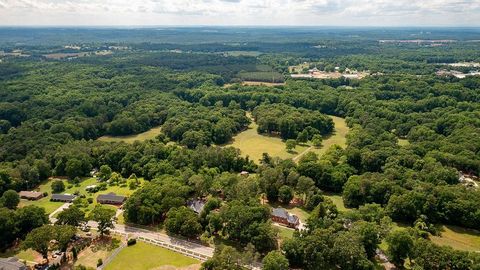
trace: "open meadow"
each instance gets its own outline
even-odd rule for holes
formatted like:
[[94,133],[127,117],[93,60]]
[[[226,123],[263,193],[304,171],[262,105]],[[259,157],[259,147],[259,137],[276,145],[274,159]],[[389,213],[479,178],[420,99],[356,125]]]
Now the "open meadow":
[[159,126],[151,129],[142,133],[132,135],[124,136],[112,136],[106,135],[98,138],[97,140],[105,142],[120,142],[133,143],[136,141],[143,141],[151,139],[153,139],[158,135],[159,135],[161,131],[161,127]]
[[480,252],[480,232],[475,230],[467,229],[456,226],[450,226],[452,225],[445,226],[445,225],[440,228],[441,232],[441,236],[431,236],[431,241],[439,245],[449,246],[455,249],[469,251]]
[[233,138],[232,142],[226,145],[240,149],[242,155],[247,156],[247,155],[253,160],[258,163],[258,160],[262,158],[262,153],[267,153],[271,156],[285,159],[290,158],[297,160],[299,156],[304,154],[309,151],[312,151],[320,155],[321,155],[331,146],[335,144],[345,147],[346,145],[346,135],[349,129],[344,118],[333,116],[328,116],[333,119],[335,126],[334,133],[324,138],[323,142],[321,147],[317,149],[309,144],[305,144],[297,145],[295,149],[291,152],[287,152],[284,141],[280,138],[275,136],[269,136],[257,133],[257,129],[258,125],[254,122],[249,125],[248,129],[238,134]]
[[138,242],[134,245],[123,248],[119,253],[104,269],[107,270],[119,270],[124,269],[135,270],[158,269],[187,269],[191,270],[195,269],[199,269],[199,261],[164,248],[141,242]]

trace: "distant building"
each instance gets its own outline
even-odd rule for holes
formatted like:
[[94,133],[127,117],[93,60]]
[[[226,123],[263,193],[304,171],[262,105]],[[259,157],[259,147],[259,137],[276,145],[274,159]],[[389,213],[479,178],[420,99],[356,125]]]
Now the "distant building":
[[8,258],[0,258],[0,270],[27,270],[28,268],[16,258],[14,257],[10,257]]
[[20,191],[19,194],[20,198],[30,200],[38,200],[42,198],[43,197],[43,193],[34,191]]
[[300,225],[300,221],[298,217],[295,215],[289,214],[285,209],[281,208],[274,208],[272,211],[271,217],[274,222],[280,223],[287,226],[292,228],[296,228]]
[[92,177],[96,177],[98,172],[99,171],[95,168],[96,169],[92,169],[90,172],[90,174]]
[[126,199],[126,197],[125,196],[117,195],[114,193],[113,192],[106,194],[102,194],[98,195],[97,199],[97,203],[104,204],[121,205]]
[[206,203],[204,200],[196,199],[195,200],[191,200],[187,202],[187,206],[195,212],[195,213],[200,214],[203,210],[204,207]]
[[66,202],[71,203],[76,197],[75,195],[67,194],[52,194],[50,201],[62,202]]
[[242,171],[241,173],[240,171],[240,176],[248,177],[249,176],[249,172],[247,171]]

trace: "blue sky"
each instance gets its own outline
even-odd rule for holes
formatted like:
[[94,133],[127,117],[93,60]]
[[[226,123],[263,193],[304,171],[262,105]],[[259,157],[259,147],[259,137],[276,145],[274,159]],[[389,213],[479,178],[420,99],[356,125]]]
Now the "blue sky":
[[333,26],[480,26],[480,0],[319,0],[0,0],[0,25],[278,25]]

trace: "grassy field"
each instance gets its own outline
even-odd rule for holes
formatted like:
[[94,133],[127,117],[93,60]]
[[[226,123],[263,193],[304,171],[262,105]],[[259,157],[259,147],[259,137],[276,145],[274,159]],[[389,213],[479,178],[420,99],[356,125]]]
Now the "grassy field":
[[331,146],[335,144],[345,147],[346,145],[346,135],[349,129],[344,119],[339,117],[329,116],[333,119],[335,126],[335,130],[333,134],[325,138],[321,148],[316,149],[308,144],[299,145],[290,153],[286,151],[285,144],[279,137],[258,134],[257,129],[258,125],[253,121],[248,128],[248,129],[236,135],[230,143],[225,146],[232,146],[239,149],[244,156],[248,155],[253,160],[258,163],[258,160],[261,159],[263,153],[267,153],[271,156],[275,157],[279,157],[284,159],[291,158],[293,159],[308,149],[320,155],[324,153]]
[[257,129],[258,125],[256,123],[252,122],[248,128],[248,129],[240,133],[233,138],[232,142],[225,146],[232,146],[236,148],[240,149],[242,155],[246,156],[248,155],[251,159],[257,163],[262,157],[262,153],[267,153],[274,157],[279,157],[284,159],[289,158],[294,158],[294,157],[308,148],[308,146],[302,146],[298,145],[292,153],[287,152],[285,145],[281,138],[277,137],[269,136],[258,134]]
[[284,227],[278,226],[273,226],[278,229],[279,233],[279,237],[282,241],[293,238],[293,234],[295,230]]
[[439,245],[449,246],[455,249],[461,250],[470,251],[480,252],[480,232],[455,226],[441,226],[441,232],[442,230],[441,236],[431,236],[431,241]]
[[145,132],[139,134],[124,136],[103,136],[97,139],[100,141],[109,142],[121,142],[132,143],[136,141],[143,141],[155,138],[156,136],[160,134],[161,130],[161,129],[160,125],[159,127],[155,127]]
[[76,261],[75,262],[75,266],[82,265],[87,267],[96,268],[98,260],[101,259],[105,262],[105,261],[116,248],[120,246],[122,239],[118,236],[114,236],[110,242],[110,240],[98,242],[94,245],[92,245],[84,249],[79,253]]
[[345,207],[341,194],[325,193],[324,196],[331,199],[337,208],[339,212],[341,212],[348,211],[349,209]]
[[398,139],[398,145],[402,146],[406,146],[410,144],[410,142],[406,139]]
[[349,127],[348,127],[344,118],[342,118],[334,116],[328,116],[331,117],[334,123],[335,127],[334,132],[332,135],[324,137],[322,145],[320,148],[312,148],[312,152],[313,151],[319,155],[321,155],[325,153],[328,148],[335,144],[336,144],[344,148],[346,147],[346,136],[349,130]]
[[22,261],[31,262],[40,262],[42,259],[41,255],[37,252],[31,249],[26,250],[14,249],[10,249],[3,253],[0,253],[0,258],[16,257],[17,258]]
[[137,242],[135,245],[122,249],[115,259],[104,268],[108,270],[126,269],[126,265],[131,270],[137,270],[158,269],[162,266],[185,267],[190,265],[199,264],[199,261],[182,255],[166,249],[141,242]]

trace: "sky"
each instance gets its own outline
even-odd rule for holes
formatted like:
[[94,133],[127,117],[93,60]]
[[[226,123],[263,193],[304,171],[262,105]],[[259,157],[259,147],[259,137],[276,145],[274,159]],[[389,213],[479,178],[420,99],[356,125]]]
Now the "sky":
[[0,0],[0,25],[45,26],[49,25],[68,26],[138,26],[173,25],[252,25],[287,26],[480,26],[480,0]]

